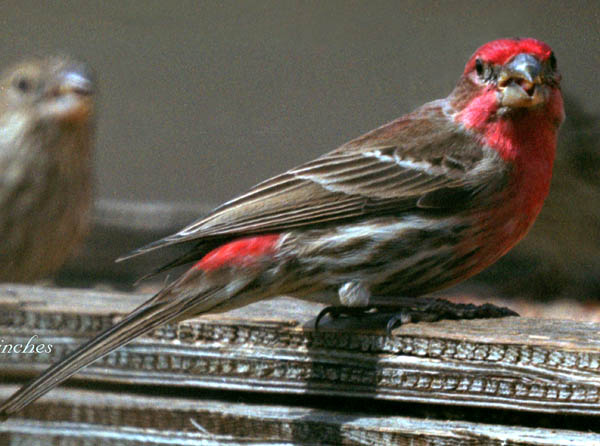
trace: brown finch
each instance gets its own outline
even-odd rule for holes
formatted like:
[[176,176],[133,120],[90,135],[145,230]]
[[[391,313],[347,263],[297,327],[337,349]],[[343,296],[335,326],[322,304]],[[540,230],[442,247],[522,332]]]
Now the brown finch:
[[187,244],[190,252],[166,266],[196,262],[189,270],[113,327],[93,339],[18,392],[0,407],[0,416],[15,413],[89,363],[162,324],[206,312],[219,312],[283,294],[353,308],[394,305],[403,296],[415,297],[463,281],[497,260],[523,237],[537,217],[549,188],[558,129],[564,117],[555,56],[548,45],[533,39],[501,39],[482,46],[471,57],[454,91],[445,99],[427,103],[415,111],[347,143],[332,152],[257,185],[248,192],[220,206],[209,215],[173,235],[138,250],[131,255],[174,244]]
[[0,281],[29,282],[49,275],[57,270],[80,243],[87,229],[91,194],[92,82],[87,67],[66,57],[49,57],[28,60],[5,71],[0,78]]

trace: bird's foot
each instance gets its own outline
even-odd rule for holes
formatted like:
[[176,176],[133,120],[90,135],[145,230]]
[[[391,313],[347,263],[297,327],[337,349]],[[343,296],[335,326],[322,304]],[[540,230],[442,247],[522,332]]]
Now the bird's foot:
[[356,307],[342,306],[327,306],[318,314],[315,320],[314,326],[316,331],[318,329],[319,323],[327,314],[330,318],[335,319],[341,316],[354,317],[360,317],[370,313],[377,307],[373,306],[360,306]]
[[315,329],[318,329],[319,322],[327,315],[334,319],[341,316],[360,317],[367,315],[391,314],[386,326],[387,335],[391,334],[392,330],[405,323],[418,322],[433,322],[441,320],[461,320],[485,318],[497,318],[520,315],[507,307],[499,307],[488,303],[480,305],[455,303],[443,299],[433,298],[400,298],[392,305],[373,305],[362,307],[331,306],[324,309],[320,312],[315,321]]
[[444,299],[430,298],[413,298],[413,304],[407,305],[378,307],[381,312],[390,312],[394,313],[388,321],[386,328],[388,335],[396,328],[403,324],[413,322],[433,322],[441,320],[463,320],[474,319],[497,318],[520,315],[507,307],[501,307],[488,303],[480,305],[471,304],[455,303]]

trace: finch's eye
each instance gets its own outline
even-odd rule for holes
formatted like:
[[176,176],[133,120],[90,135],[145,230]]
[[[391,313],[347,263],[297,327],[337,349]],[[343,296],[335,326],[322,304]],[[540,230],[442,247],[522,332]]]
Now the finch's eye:
[[557,61],[555,56],[553,52],[552,52],[549,59],[552,70],[556,70],[557,66]]
[[15,79],[14,84],[17,89],[23,93],[25,93],[29,92],[32,88],[32,82],[28,79],[23,77],[19,77]]
[[475,68],[478,76],[481,77],[483,76],[484,70],[484,65],[481,59],[477,58],[475,62]]

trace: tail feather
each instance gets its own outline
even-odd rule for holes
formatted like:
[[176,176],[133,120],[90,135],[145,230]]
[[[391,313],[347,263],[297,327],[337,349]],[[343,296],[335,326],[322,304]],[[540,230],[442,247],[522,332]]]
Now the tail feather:
[[134,250],[123,255],[119,257],[115,260],[116,263],[126,260],[139,256],[158,249],[179,243],[188,240],[183,240],[175,234],[163,238],[152,242]]
[[170,321],[178,320],[193,313],[202,313],[230,298],[233,294],[237,294],[239,290],[225,290],[222,286],[210,288],[186,299],[182,299],[180,293],[176,295],[170,292],[174,286],[169,286],[115,325],[83,345],[58,363],[48,369],[40,376],[19,390],[0,406],[0,420],[3,420],[22,409],[60,384],[81,369],[114,350],[128,343],[137,337],[146,333]]
[[179,257],[166,264],[163,265],[147,273],[140,277],[134,282],[134,286],[138,286],[142,282],[161,273],[171,269],[191,262],[197,259],[197,253],[186,253],[183,257]]
[[[269,265],[262,260],[272,255],[281,236],[274,234],[236,240],[212,250],[177,280],[170,284],[115,325],[83,345],[57,364],[51,367],[40,376],[19,390],[0,406],[0,420],[22,409],[92,362],[138,337],[168,322],[211,311],[222,311],[242,304],[243,300],[232,300],[233,297],[244,291]],[[170,265],[193,259],[197,254],[192,250],[180,259],[174,261]]]
[[0,420],[17,412],[58,385],[84,367],[115,349],[126,344],[138,336],[147,332],[172,319],[177,313],[176,307],[163,302],[142,307],[135,311],[117,324],[95,338],[80,347],[60,362],[50,368],[43,374],[18,391],[0,406]]
[[[145,274],[134,282],[134,286],[149,278],[153,277],[168,270],[196,261],[204,256],[206,252],[212,249],[220,243],[220,241],[199,243],[182,255],[177,257],[173,260]],[[126,256],[121,259],[127,258]]]

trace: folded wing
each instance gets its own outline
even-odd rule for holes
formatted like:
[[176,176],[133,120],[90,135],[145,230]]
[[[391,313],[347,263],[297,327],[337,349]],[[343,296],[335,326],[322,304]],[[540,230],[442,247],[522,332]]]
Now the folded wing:
[[465,133],[456,135],[456,126],[436,126],[436,131],[432,133],[430,123],[432,113],[438,119],[447,119],[439,108],[429,110],[428,121],[410,115],[388,124],[329,153],[261,183],[242,195],[220,206],[209,215],[189,225],[177,233],[141,248],[122,258],[132,257],[168,245],[191,241],[200,242],[262,233],[275,232],[334,221],[348,220],[368,214],[401,213],[417,207],[427,209],[446,206],[451,199],[454,205],[468,206],[471,198],[487,186],[478,183],[474,178],[485,178],[485,175],[473,176],[470,172],[487,170],[486,154],[472,136]]

